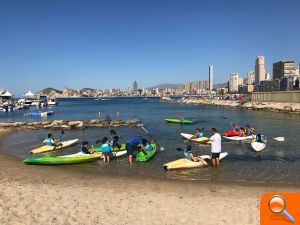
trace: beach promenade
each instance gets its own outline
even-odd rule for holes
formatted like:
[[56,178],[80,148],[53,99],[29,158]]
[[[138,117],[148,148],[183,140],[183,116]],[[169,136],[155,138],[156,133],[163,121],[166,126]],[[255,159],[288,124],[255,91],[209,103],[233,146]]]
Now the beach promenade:
[[[203,224],[207,225],[212,224],[259,224],[259,199],[265,192],[282,191],[296,191],[297,188],[286,187],[246,186],[234,184],[218,184],[211,182],[175,181],[145,178],[136,179],[132,177],[100,176],[96,174],[86,173],[82,171],[70,170],[66,167],[39,167],[22,165],[19,159],[0,153],[1,164],[0,173],[0,214],[0,224],[105,224],[160,224]],[[1,131],[1,136],[5,135],[9,130]]]

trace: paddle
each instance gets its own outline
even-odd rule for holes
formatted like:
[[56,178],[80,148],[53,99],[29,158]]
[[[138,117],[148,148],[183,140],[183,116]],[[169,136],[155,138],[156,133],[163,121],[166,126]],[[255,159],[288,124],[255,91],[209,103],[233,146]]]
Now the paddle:
[[160,151],[164,151],[165,149],[161,146],[159,144],[148,131],[144,128],[143,124],[139,124],[138,127],[140,127],[148,134],[151,139],[153,139],[153,140],[157,145],[160,149]]

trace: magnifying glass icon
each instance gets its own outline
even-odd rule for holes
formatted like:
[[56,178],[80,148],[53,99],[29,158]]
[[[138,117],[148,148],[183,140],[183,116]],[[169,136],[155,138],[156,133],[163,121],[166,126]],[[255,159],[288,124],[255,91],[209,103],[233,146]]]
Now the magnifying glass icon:
[[283,213],[290,222],[293,223],[295,222],[295,219],[285,210],[286,208],[286,202],[284,198],[278,195],[274,195],[270,200],[268,205],[271,212],[275,213],[276,214]]

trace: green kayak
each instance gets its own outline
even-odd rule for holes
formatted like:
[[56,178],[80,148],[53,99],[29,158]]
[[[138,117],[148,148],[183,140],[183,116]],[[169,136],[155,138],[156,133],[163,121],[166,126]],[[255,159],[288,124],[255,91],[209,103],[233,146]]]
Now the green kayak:
[[153,148],[153,150],[149,152],[148,152],[147,156],[146,153],[145,155],[143,151],[138,152],[136,156],[136,161],[139,162],[146,162],[150,160],[155,155],[157,150],[156,151],[156,146],[155,144],[151,144],[151,145]]
[[49,155],[38,157],[30,157],[26,159],[23,161],[25,164],[38,165],[58,165],[75,164],[92,162],[100,158],[102,154],[100,153],[89,154],[85,154],[81,152],[75,154],[62,156],[49,156]]
[[176,123],[187,124],[191,124],[194,122],[192,120],[184,119],[185,120],[173,119],[165,119],[166,122],[171,123]]
[[[115,148],[111,151],[113,152],[122,151],[126,150],[126,144],[121,144],[121,148],[119,149],[120,148]],[[92,149],[93,152],[101,152],[101,145],[99,146],[97,146]]]

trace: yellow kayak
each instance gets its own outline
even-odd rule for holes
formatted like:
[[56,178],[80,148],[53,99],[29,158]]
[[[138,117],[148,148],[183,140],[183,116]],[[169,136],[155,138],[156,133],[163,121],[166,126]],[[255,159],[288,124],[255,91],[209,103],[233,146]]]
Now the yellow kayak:
[[[34,149],[31,152],[30,150],[30,154],[35,154],[47,152],[52,151],[54,150],[54,146],[52,146],[44,145],[44,146]],[[62,144],[62,146],[58,146],[55,150],[57,150],[68,147],[76,143],[79,139],[72,139],[74,140],[70,140],[61,142]]]
[[[166,170],[183,169],[194,168],[208,166],[211,158],[211,156],[207,155],[203,155],[199,157],[207,161],[203,162],[194,162],[185,158],[177,160],[164,164],[163,167]],[[220,160],[227,156],[229,154],[226,152],[222,153],[220,153]]]

